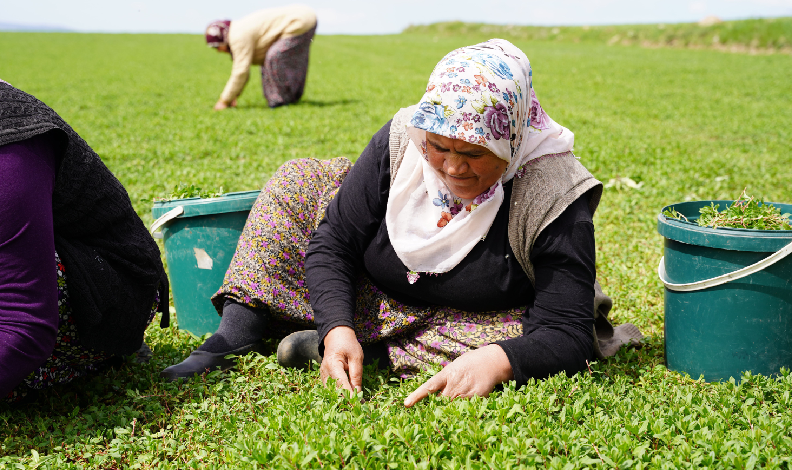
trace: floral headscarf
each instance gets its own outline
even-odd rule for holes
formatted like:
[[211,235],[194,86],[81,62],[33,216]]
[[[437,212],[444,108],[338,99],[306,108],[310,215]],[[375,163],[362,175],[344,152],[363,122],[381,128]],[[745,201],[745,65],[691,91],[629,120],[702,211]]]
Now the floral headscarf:
[[229,20],[218,20],[208,24],[205,34],[206,41],[208,46],[216,48],[220,46],[228,43],[228,33],[231,21]]
[[[533,90],[531,65],[522,51],[507,41],[500,39],[493,39],[486,42],[452,51],[438,63],[431,75],[425,92],[407,128],[412,143],[407,150],[391,189],[386,216],[386,222],[392,244],[398,256],[409,270],[408,278],[413,284],[421,272],[442,273],[453,269],[487,233],[504,198],[502,184],[521,174],[526,163],[543,155],[562,153],[573,150],[574,138],[572,132],[556,123],[544,112]],[[426,160],[426,132],[481,145],[509,163],[500,181],[474,199],[467,200],[454,196]]]

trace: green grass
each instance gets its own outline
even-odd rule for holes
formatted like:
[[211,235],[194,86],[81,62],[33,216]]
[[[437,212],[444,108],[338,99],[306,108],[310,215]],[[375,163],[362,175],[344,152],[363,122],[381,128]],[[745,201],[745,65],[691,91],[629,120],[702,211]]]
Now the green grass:
[[641,45],[651,47],[665,47],[710,48],[735,52],[768,53],[775,52],[792,53],[792,17],[754,19],[730,21],[704,26],[694,23],[618,25],[598,26],[531,26],[497,25],[478,23],[448,22],[425,25],[410,26],[404,32],[408,34],[416,34],[440,36],[481,35],[519,41],[535,40],[579,43],[584,42],[629,45]]
[[[151,327],[147,338],[156,355],[149,365],[130,364],[39,394],[22,408],[0,408],[0,466],[52,468],[374,468],[400,468],[641,467],[789,467],[792,454],[791,378],[746,377],[742,384],[705,384],[663,367],[663,290],[655,272],[663,247],[654,219],[664,205],[688,199],[729,199],[743,190],[769,201],[792,202],[790,62],[786,55],[725,54],[708,50],[611,47],[596,42],[514,41],[532,60],[535,88],[546,112],[576,133],[576,155],[602,182],[623,176],[644,183],[640,190],[607,188],[595,219],[599,281],[614,300],[613,321],[635,323],[650,336],[641,350],[624,351],[572,378],[556,377],[515,391],[510,386],[488,398],[453,402],[434,398],[407,411],[399,404],[420,381],[395,382],[388,374],[367,374],[362,404],[316,384],[318,373],[281,370],[272,356],[246,358],[237,373],[217,374],[187,385],[165,384],[156,376],[161,369],[184,358],[200,341],[181,331]],[[230,70],[229,58],[206,49],[198,35],[117,35],[0,33],[0,77],[52,105],[93,147],[126,186],[139,214],[150,224],[150,198],[167,195],[177,183],[236,191],[260,188],[280,163],[295,157],[357,157],[371,136],[400,108],[417,102],[433,65],[449,50],[482,39],[482,34],[458,35],[412,34],[370,37],[320,36],[314,42],[306,94],[300,104],[270,111],[263,102],[257,77],[254,73],[236,111],[211,112]]]

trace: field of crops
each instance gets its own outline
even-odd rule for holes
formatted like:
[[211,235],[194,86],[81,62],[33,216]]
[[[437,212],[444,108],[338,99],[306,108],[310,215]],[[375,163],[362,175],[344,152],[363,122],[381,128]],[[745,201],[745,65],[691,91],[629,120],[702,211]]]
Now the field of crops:
[[[598,279],[614,301],[613,322],[635,322],[648,337],[642,349],[625,351],[572,378],[556,377],[515,390],[511,385],[487,398],[453,402],[434,397],[407,411],[400,403],[421,381],[399,381],[386,374],[367,374],[362,399],[349,400],[335,390],[318,385],[317,374],[279,369],[274,356],[245,358],[238,371],[183,385],[164,384],[158,377],[159,370],[184,358],[201,341],[175,329],[150,328],[147,341],[155,353],[149,365],[130,364],[40,394],[22,408],[0,408],[0,468],[366,468],[681,467],[788,467],[792,461],[792,375],[785,371],[779,378],[749,376],[741,383],[706,384],[667,370],[663,365],[663,290],[655,272],[663,248],[656,230],[656,216],[663,205],[684,200],[736,198],[744,188],[771,201],[792,202],[791,56],[730,54],[709,50],[657,49],[590,43],[515,40],[532,61],[535,91],[549,115],[576,133],[575,153],[594,175],[609,185],[595,218]],[[370,138],[399,108],[417,103],[434,64],[449,50],[487,38],[478,33],[437,35],[416,33],[374,37],[320,36],[314,41],[306,93],[299,105],[270,110],[262,98],[256,68],[236,110],[211,111],[232,66],[228,58],[205,47],[201,36],[0,33],[0,77],[48,103],[87,140],[126,187],[142,220],[150,224],[151,198],[163,195],[179,182],[232,192],[260,188],[281,162],[298,157],[357,157]],[[638,190],[617,182],[624,177],[641,184]]]
[[572,43],[586,42],[613,45],[640,45],[648,47],[706,48],[724,51],[764,54],[778,52],[788,54],[792,53],[792,17],[781,17],[726,21],[720,21],[716,18],[708,18],[698,23],[610,25],[592,26],[537,26],[503,25],[458,22],[448,22],[411,26],[403,32],[442,37],[476,34],[481,34],[513,40],[537,40]]

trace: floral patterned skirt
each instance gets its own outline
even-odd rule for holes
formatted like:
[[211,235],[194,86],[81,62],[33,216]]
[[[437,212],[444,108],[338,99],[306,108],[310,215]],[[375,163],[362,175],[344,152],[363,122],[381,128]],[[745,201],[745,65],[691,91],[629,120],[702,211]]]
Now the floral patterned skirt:
[[315,33],[316,27],[298,36],[280,39],[275,42],[268,50],[261,71],[263,94],[270,107],[275,107],[296,102],[300,99],[303,93],[306,80],[309,61],[309,48]]
[[[70,303],[66,280],[65,268],[56,252],[55,257],[57,276],[58,302],[58,330],[56,336],[55,346],[51,355],[44,363],[31,373],[5,397],[7,402],[15,402],[23,398],[30,389],[39,390],[58,384],[66,383],[103,367],[110,357],[103,352],[83,347],[80,341]],[[159,301],[158,293],[147,324],[151,322],[157,310]]]
[[[273,319],[272,337],[281,337],[291,332],[315,327],[309,293],[305,281],[304,260],[309,240],[321,221],[327,206],[337,192],[352,165],[345,157],[330,160],[302,159],[290,161],[281,166],[265,186],[251,211],[221,288],[211,299],[219,313],[226,298],[256,308],[268,307]],[[443,366],[469,350],[494,342],[521,336],[522,326],[519,320],[524,308],[487,312],[469,312],[443,307],[418,308],[395,301],[378,289],[364,274],[357,281],[356,310],[352,319],[358,340],[363,344],[385,341],[392,368],[407,377],[431,364]]]

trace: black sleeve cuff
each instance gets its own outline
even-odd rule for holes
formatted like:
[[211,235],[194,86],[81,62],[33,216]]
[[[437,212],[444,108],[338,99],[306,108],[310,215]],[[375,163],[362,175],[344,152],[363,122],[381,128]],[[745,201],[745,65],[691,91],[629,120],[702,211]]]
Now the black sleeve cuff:
[[[587,368],[587,361],[593,360],[593,346],[588,338],[588,349],[581,343],[581,339],[585,342],[584,338],[573,338],[567,333],[547,328],[538,330],[528,336],[523,336],[495,343],[503,349],[509,360],[517,387],[523,387],[531,378],[539,380],[564,372],[570,377]],[[537,334],[542,337],[536,339]]]

